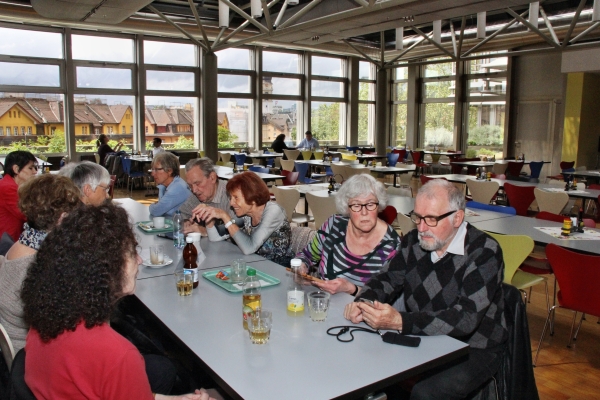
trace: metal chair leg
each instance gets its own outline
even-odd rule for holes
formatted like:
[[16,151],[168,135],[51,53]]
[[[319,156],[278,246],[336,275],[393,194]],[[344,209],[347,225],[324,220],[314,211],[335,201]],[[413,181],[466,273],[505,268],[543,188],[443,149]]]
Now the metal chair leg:
[[[556,306],[557,285],[557,284],[556,280],[555,278],[553,292],[553,306]],[[553,336],[554,334],[554,326],[555,312],[553,312],[552,315],[551,323],[550,328],[550,335]]]
[[583,320],[585,320],[585,313],[582,313],[582,315],[580,321],[578,325],[578,327],[573,338],[573,341],[577,340],[577,337],[579,332],[582,325]]
[[529,289],[529,298],[528,302],[530,303],[531,301],[532,289],[532,285]]
[[533,361],[533,366],[535,367],[537,363],[537,361],[542,343],[552,314],[557,306],[553,306],[551,310],[548,313],[540,339],[537,348],[535,357]]
[[568,342],[567,348],[571,348],[572,343],[573,339],[573,332],[576,319],[577,313],[577,311],[574,311],[573,319],[572,323],[571,328],[569,339],[569,344]]

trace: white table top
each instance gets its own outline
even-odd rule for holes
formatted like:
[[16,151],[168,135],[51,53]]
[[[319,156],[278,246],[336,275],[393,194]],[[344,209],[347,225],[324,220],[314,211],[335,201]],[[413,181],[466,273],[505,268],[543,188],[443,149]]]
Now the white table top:
[[[354,399],[393,382],[401,381],[425,370],[452,360],[468,352],[468,345],[447,336],[423,337],[419,348],[411,348],[384,343],[378,335],[356,331],[353,343],[342,343],[325,333],[332,326],[350,324],[343,317],[343,307],[353,299],[345,293],[332,296],[329,313],[326,322],[311,322],[307,311],[304,316],[294,317],[288,316],[286,310],[286,291],[288,282],[285,269],[269,261],[254,263],[258,269],[280,279],[282,284],[262,289],[262,307],[273,312],[273,326],[269,343],[262,345],[251,344],[247,332],[243,330],[241,313],[242,299],[240,294],[232,294],[202,278],[190,297],[177,296],[173,277],[167,276],[138,281],[136,295],[155,316],[159,319],[206,364],[212,377],[231,397],[249,399],[328,399],[351,394]],[[308,286],[307,291],[315,290]]]
[[537,243],[543,245],[551,243],[573,250],[596,254],[600,254],[600,241],[591,240],[558,239],[548,234],[535,229],[535,227],[559,227],[563,225],[558,222],[549,221],[527,217],[519,216],[511,216],[508,218],[503,218],[474,222],[473,225],[479,229],[501,234],[518,235],[525,235],[530,237]]
[[[132,224],[132,228],[137,236],[139,244],[146,252],[151,245],[158,244],[164,244],[165,254],[174,260],[172,264],[158,268],[152,268],[142,265],[139,266],[138,280],[159,276],[172,275],[175,271],[183,268],[182,254],[182,250],[174,247],[172,239],[162,238],[155,235],[147,234],[137,227],[137,222],[150,220],[148,206],[142,204],[130,198],[124,199],[117,199],[113,201],[122,206],[128,212]],[[265,259],[256,254],[244,255],[238,247],[232,243],[227,241],[217,242],[209,242],[205,236],[201,241],[201,246],[206,257],[205,261],[200,265],[199,269],[204,270],[214,268],[228,267],[234,259],[243,258],[246,262],[251,263]]]
[[[235,175],[233,172],[233,168],[221,166],[215,166],[215,170],[219,179],[227,180],[232,179]],[[284,176],[257,172],[253,172],[256,174],[263,180],[266,182],[268,181],[272,181],[285,178]]]

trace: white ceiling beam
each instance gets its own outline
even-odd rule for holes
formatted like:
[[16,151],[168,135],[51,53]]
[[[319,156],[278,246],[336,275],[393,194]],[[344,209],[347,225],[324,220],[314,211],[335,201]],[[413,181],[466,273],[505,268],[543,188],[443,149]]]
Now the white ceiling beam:
[[306,6],[301,10],[295,14],[278,27],[278,28],[282,29],[287,27],[289,26],[298,19],[305,15],[309,11],[320,3],[321,3],[322,0],[314,0]]
[[254,18],[245,12],[240,8],[228,0],[220,0],[222,1],[226,4],[234,11],[251,23],[253,25],[257,27],[261,32],[266,33],[270,31]]
[[206,45],[206,48],[210,48],[211,45],[205,30],[202,23],[199,15],[194,2],[192,1],[194,0],[188,0],[189,5],[191,9],[195,19],[198,26],[201,31],[204,41]]
[[576,11],[572,21],[562,43],[562,48],[566,48],[566,47],[570,41],[571,36],[574,29],[579,19],[579,17],[586,3],[586,0],[580,0],[580,3]]
[[560,47],[560,45],[556,43],[528,21],[524,18],[522,17],[511,9],[507,7],[507,12],[515,18],[524,25],[540,36],[542,38],[549,44],[554,47]]
[[[506,30],[518,22],[515,17],[513,20],[504,25],[499,29],[494,32],[489,36],[485,39],[461,55],[461,59],[467,56],[482,46],[487,43]],[[523,17],[528,14],[527,10],[520,15]]]
[[452,59],[456,59],[456,57],[439,43],[428,36],[418,28],[415,26],[411,26],[411,30],[412,29],[417,33],[426,39],[432,44],[438,48],[447,55],[451,57]]
[[342,43],[343,42],[353,49],[358,53],[364,57],[365,57],[365,59],[378,66],[382,66],[378,62],[374,60],[364,52],[350,42],[345,39],[342,39]]
[[547,16],[544,9],[540,5],[539,10],[539,11],[551,35],[554,41],[558,44],[560,44],[560,42],[551,23],[551,22]]

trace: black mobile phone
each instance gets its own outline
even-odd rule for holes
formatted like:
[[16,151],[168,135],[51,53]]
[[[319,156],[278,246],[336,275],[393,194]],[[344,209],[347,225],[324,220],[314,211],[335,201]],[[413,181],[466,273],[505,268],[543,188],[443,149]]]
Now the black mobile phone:
[[172,234],[171,233],[167,233],[165,234],[157,234],[156,236],[161,238],[168,239],[172,240],[173,238]]
[[374,306],[374,302],[372,300],[364,298],[360,298],[359,301],[359,302],[363,302],[369,304],[369,305]]

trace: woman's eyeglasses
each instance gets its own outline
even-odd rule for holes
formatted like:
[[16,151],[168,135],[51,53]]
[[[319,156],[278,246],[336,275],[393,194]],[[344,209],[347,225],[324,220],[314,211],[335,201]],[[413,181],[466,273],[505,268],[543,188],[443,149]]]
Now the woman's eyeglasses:
[[363,207],[367,209],[367,211],[373,211],[378,207],[379,203],[377,202],[368,202],[370,203],[362,204],[349,204],[348,206],[352,211],[357,213],[362,211]]

